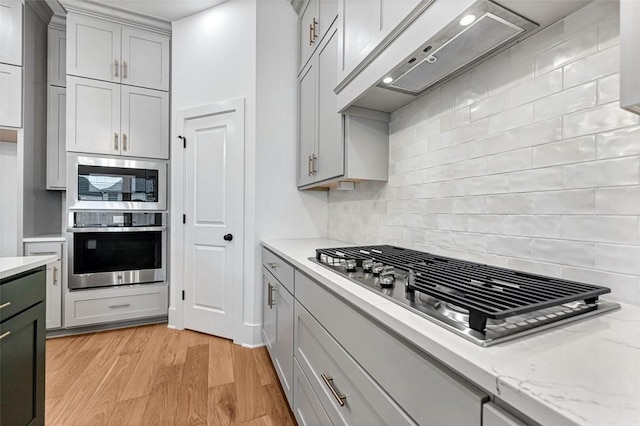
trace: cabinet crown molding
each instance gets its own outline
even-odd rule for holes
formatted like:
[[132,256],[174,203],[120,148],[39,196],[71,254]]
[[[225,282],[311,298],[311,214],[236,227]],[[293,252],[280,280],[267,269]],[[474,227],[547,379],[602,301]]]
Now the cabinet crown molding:
[[171,24],[170,22],[114,7],[103,5],[89,1],[77,0],[61,0],[60,2],[66,11],[101,19],[128,26],[164,35],[171,36]]
[[56,13],[51,17],[51,21],[49,23],[49,28],[53,28],[58,29],[65,31],[66,31],[66,17],[65,15],[61,15]]

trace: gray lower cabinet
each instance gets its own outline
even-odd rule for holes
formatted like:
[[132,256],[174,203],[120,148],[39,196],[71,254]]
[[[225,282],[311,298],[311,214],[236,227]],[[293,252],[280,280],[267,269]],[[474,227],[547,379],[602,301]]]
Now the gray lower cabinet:
[[292,295],[282,283],[277,279],[263,265],[263,338],[268,350],[285,395],[290,405],[293,403],[293,328],[294,300]]
[[299,425],[304,426],[323,426],[332,424],[329,418],[312,387],[305,375],[302,371],[298,362],[294,360],[293,406],[292,410]]

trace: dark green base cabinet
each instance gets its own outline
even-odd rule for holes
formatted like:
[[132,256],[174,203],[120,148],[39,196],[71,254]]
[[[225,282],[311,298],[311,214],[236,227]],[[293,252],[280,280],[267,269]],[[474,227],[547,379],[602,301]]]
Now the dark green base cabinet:
[[0,306],[12,307],[10,316],[6,315],[9,310],[2,312],[0,327],[0,426],[44,425],[45,384],[44,380],[45,358],[45,330],[46,308],[44,303],[46,274],[43,267],[29,273],[6,279],[0,283]]

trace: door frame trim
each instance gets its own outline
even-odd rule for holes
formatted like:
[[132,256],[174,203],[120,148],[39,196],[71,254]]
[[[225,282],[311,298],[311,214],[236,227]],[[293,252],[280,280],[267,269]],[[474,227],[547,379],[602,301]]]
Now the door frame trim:
[[[184,329],[184,302],[182,298],[184,272],[184,254],[186,234],[182,221],[182,216],[185,212],[185,181],[184,177],[186,156],[182,141],[177,137],[184,134],[185,125],[188,120],[213,115],[235,112],[235,128],[242,145],[242,162],[244,171],[246,145],[245,130],[245,98],[236,98],[230,100],[177,110],[174,122],[170,147],[171,154],[169,186],[170,225],[169,234],[170,250],[168,254],[169,263],[170,301],[168,315],[169,328]],[[233,287],[233,334],[232,338],[235,343],[241,343],[243,322],[243,306],[245,282],[245,262],[246,240],[245,235],[246,215],[245,194],[246,190],[245,173],[241,172],[241,181],[243,205],[241,226],[234,233],[235,239],[242,242],[243,246],[239,256],[236,260],[236,276],[243,285]]]

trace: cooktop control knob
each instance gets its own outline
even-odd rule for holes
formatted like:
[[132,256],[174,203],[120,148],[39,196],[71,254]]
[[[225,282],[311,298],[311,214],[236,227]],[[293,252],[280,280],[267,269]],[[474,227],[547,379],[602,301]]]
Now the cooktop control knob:
[[385,266],[380,274],[379,283],[382,288],[391,288],[394,286],[395,278],[395,271],[394,267],[390,266]]
[[372,272],[373,262],[373,260],[369,259],[365,260],[363,260],[362,265],[364,271],[367,272]]
[[347,272],[354,272],[356,271],[357,263],[355,259],[348,259],[345,261],[345,265]]
[[384,268],[384,264],[379,262],[375,262],[377,263],[373,263],[372,267],[372,271],[374,275],[380,275]]

